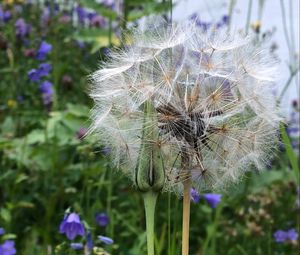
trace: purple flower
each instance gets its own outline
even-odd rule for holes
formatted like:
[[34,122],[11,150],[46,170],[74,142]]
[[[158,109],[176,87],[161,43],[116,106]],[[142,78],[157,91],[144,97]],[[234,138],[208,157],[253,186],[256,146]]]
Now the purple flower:
[[39,81],[41,77],[39,71],[36,69],[31,69],[27,74],[29,79],[34,82],[35,82]]
[[51,53],[52,47],[52,45],[47,43],[48,42],[43,41],[40,45],[40,46],[37,52],[36,58],[39,60],[44,60],[46,56],[50,51]]
[[50,105],[51,105],[53,98],[52,99],[53,94],[52,83],[48,81],[44,81],[42,84],[41,83],[39,87],[41,94],[42,92],[43,104],[47,106]]
[[71,20],[71,16],[67,14],[63,14],[63,15],[59,17],[58,21],[63,24],[69,23]]
[[2,244],[0,246],[0,254],[3,255],[11,255],[16,254],[15,243],[15,242],[11,240],[7,240]]
[[198,203],[200,199],[200,196],[198,192],[195,188],[191,188],[190,193],[190,198],[193,203]]
[[6,234],[5,233],[5,232],[4,228],[0,228],[0,235]]
[[61,223],[59,232],[62,233],[66,234],[66,235],[69,240],[73,240],[77,235],[83,236],[85,232],[83,224],[81,223],[79,215],[75,213],[70,213],[72,214],[67,215]]
[[3,17],[4,22],[8,22],[11,18],[12,16],[11,12],[7,10],[7,11],[4,12]]
[[81,140],[82,139],[84,138],[88,130],[87,129],[87,128],[82,127],[77,131],[76,136],[77,138]]
[[216,208],[216,206],[220,203],[222,195],[220,194],[206,193],[208,194],[204,194],[203,196],[204,198],[209,204],[212,208]]
[[33,49],[25,49],[24,51],[24,55],[27,57],[34,57],[35,55],[35,50]]
[[102,242],[108,245],[110,245],[114,243],[114,242],[111,238],[103,236],[98,236],[98,239]]
[[278,243],[282,243],[286,241],[287,239],[287,235],[285,231],[281,230],[277,230],[273,235],[275,239],[276,242]]
[[105,213],[99,213],[97,214],[96,215],[95,220],[99,226],[104,227],[108,225],[109,223],[109,216]]
[[83,248],[83,244],[81,243],[71,243],[70,245],[71,249],[76,250],[84,249]]
[[50,21],[50,9],[49,7],[45,7],[43,10],[43,12],[41,18],[41,25],[44,27],[48,25]]
[[113,9],[115,6],[114,0],[102,0],[101,3],[103,5],[108,8],[109,8]]
[[31,27],[30,25],[26,24],[23,18],[18,18],[20,19],[17,19],[15,23],[16,35],[21,38],[25,37],[26,35],[30,33]]
[[39,65],[38,71],[41,77],[43,76],[47,76],[52,69],[52,65],[48,63],[43,63]]
[[291,241],[296,241],[298,238],[298,234],[296,230],[295,229],[291,229],[287,231],[286,234],[286,238]]
[[90,23],[90,25],[93,26],[97,27],[101,27],[105,26],[106,22],[105,18],[99,15],[95,15],[91,18]]
[[76,10],[77,14],[79,22],[79,23],[84,24],[85,20],[85,19],[87,16],[87,12],[83,7],[79,6],[76,8]]
[[88,251],[92,251],[93,249],[94,244],[93,243],[92,237],[90,232],[88,232],[86,238],[86,244]]
[[52,94],[53,90],[52,92],[52,83],[48,81],[44,81],[39,87],[41,93],[46,94]]

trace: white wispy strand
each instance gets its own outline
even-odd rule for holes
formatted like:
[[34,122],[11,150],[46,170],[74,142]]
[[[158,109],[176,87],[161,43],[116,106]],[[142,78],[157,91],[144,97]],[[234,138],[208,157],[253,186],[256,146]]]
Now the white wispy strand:
[[[134,30],[127,39],[130,43],[125,49],[115,49],[106,63],[102,63],[99,70],[92,74],[90,95],[96,103],[91,115],[93,120],[90,131],[99,134],[100,141],[111,148],[113,163],[127,174],[133,177],[139,154],[141,142],[155,144],[161,149],[166,173],[166,189],[181,191],[183,179],[191,178],[193,186],[199,188],[221,188],[240,179],[245,172],[252,168],[262,169],[273,153],[277,145],[277,129],[281,120],[272,91],[278,73],[276,63],[261,46],[257,45],[250,37],[245,38],[236,33],[232,36],[225,31],[212,31],[204,33],[191,23],[168,25],[164,23],[149,23],[144,30]],[[142,133],[144,125],[156,125],[160,135],[156,140],[141,141]],[[144,122],[143,104],[150,101],[156,110],[153,114],[157,122],[149,123]],[[190,159],[189,169],[182,169],[181,162],[183,151]]]

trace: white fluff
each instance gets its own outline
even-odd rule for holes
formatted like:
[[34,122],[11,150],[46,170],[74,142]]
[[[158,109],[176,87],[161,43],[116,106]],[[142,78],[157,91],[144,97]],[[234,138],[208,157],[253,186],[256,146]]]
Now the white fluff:
[[[253,40],[236,35],[232,36],[225,31],[211,31],[205,34],[192,24],[174,25],[170,26],[163,23],[149,25],[144,31],[135,31],[128,40],[132,42],[127,48],[114,51],[109,61],[103,64],[98,71],[91,75],[92,84],[90,95],[95,101],[95,106],[92,112],[93,123],[90,130],[98,133],[102,143],[112,148],[112,158],[116,166],[133,178],[141,143],[142,130],[145,124],[143,118],[143,104],[147,101],[152,102],[156,109],[153,123],[145,123],[159,130],[160,136],[154,141],[142,141],[157,144],[162,151],[166,174],[166,189],[174,189],[181,190],[181,182],[187,178],[192,178],[194,188],[215,188],[226,187],[229,183],[239,180],[245,171],[254,167],[260,169],[264,167],[264,163],[269,159],[277,145],[277,131],[280,119],[276,105],[276,100],[271,91],[277,72],[275,61],[269,57],[267,52],[258,45],[253,44]],[[183,150],[187,153],[190,163],[188,169],[182,169],[180,155]]]

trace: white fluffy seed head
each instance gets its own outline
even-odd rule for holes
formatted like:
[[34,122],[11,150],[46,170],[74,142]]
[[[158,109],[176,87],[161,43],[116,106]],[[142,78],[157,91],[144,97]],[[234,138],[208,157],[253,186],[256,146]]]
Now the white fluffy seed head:
[[[93,123],[89,131],[98,133],[101,141],[112,149],[112,158],[115,165],[133,178],[142,142],[154,144],[161,149],[166,173],[166,189],[180,191],[182,181],[190,177],[195,188],[223,188],[233,181],[239,180],[246,170],[253,168],[262,169],[277,145],[277,131],[280,119],[272,89],[277,74],[275,61],[269,57],[266,51],[253,43],[250,37],[244,38],[238,35],[231,36],[225,31],[212,31],[204,33],[192,24],[176,25],[169,25],[162,23],[156,23],[142,31],[136,30],[130,38],[131,44],[124,49],[115,50],[108,61],[101,65],[100,69],[91,75],[92,84],[90,94],[96,103],[92,115]],[[142,133],[144,125],[156,125],[160,136],[154,141],[141,141]],[[153,117],[158,121],[151,123],[144,123],[143,104],[148,101],[152,103],[156,110]],[[182,167],[182,151],[189,159],[188,167]]]

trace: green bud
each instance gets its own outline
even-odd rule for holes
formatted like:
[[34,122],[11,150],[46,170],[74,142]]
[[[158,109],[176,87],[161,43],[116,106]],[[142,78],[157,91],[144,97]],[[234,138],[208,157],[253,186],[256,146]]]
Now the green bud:
[[138,189],[145,192],[151,190],[155,191],[159,191],[163,188],[165,181],[165,174],[161,152],[160,146],[154,142],[158,140],[159,136],[156,113],[155,109],[150,102],[146,102],[144,109],[145,114],[141,148],[139,153],[139,157],[135,173],[135,179]]

